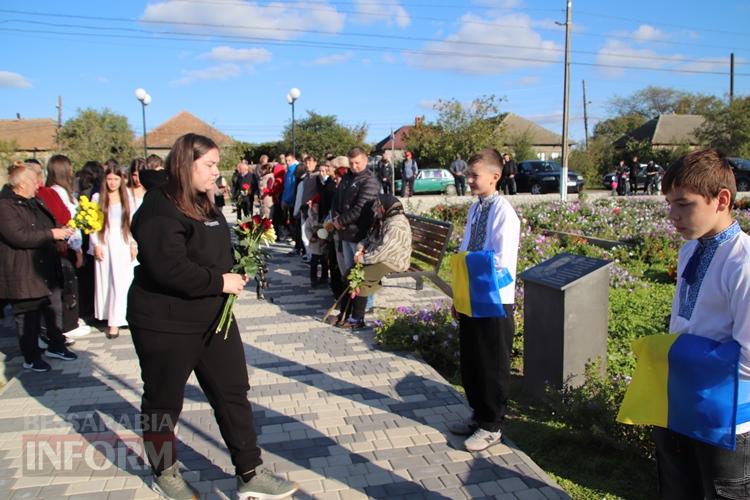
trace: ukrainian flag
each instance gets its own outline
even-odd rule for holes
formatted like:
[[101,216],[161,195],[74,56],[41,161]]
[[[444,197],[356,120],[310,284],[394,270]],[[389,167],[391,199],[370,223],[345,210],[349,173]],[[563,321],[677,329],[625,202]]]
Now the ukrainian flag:
[[672,335],[643,336],[632,344],[638,361],[636,369],[620,408],[617,420],[622,423],[640,425],[653,425],[669,429],[699,441],[727,449],[735,449],[736,425],[750,420],[750,407],[747,394],[739,395],[739,401],[744,404],[738,404],[738,391],[747,392],[747,386],[739,382],[738,370],[740,347],[735,341],[721,343],[708,338],[690,334]]
[[463,252],[453,255],[451,259],[453,305],[457,312],[472,317],[506,317],[500,297],[499,290],[512,283],[513,279],[507,269],[503,268],[499,274],[495,270],[494,251],[477,251],[473,252]]

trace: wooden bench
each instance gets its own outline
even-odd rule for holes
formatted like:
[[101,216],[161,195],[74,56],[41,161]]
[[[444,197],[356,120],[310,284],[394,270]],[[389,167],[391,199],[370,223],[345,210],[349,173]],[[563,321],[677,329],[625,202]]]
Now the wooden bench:
[[445,255],[446,249],[452,233],[452,224],[450,223],[410,214],[406,214],[411,226],[412,236],[412,262],[408,270],[404,272],[389,274],[388,277],[413,277],[416,281],[416,290],[422,290],[424,278],[430,279],[436,286],[451,298],[452,294],[451,287],[439,277],[438,273]]

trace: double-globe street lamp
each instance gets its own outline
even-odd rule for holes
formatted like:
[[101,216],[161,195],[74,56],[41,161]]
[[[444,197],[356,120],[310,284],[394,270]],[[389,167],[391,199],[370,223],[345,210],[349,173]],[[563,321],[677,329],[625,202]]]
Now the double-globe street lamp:
[[291,89],[287,95],[287,102],[291,105],[292,117],[292,136],[293,148],[292,153],[296,158],[296,148],[295,125],[295,121],[294,104],[296,100],[300,97],[301,93],[299,89],[295,87]]
[[142,106],[143,132],[144,160],[148,156],[147,151],[146,121],[145,112],[145,107],[150,104],[151,100],[151,96],[143,88],[139,88],[135,90],[135,95],[137,99],[141,102]]

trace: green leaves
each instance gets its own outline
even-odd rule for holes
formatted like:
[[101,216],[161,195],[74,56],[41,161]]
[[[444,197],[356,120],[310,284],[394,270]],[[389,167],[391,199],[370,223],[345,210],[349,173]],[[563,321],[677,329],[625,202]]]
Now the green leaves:
[[64,147],[64,151],[71,159],[74,166],[80,168],[86,160],[94,160],[102,162],[114,157],[120,164],[128,164],[135,155],[134,143],[134,135],[125,116],[119,115],[106,108],[100,111],[90,109],[78,110],[77,116],[67,121],[60,131],[60,137]]

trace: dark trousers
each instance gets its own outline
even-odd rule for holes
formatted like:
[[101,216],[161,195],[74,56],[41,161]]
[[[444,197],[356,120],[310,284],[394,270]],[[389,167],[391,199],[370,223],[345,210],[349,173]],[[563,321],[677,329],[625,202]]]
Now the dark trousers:
[[402,188],[401,197],[411,197],[414,193],[414,185],[415,177],[413,176],[409,178],[402,179]]
[[460,196],[464,196],[466,192],[466,180],[465,176],[455,176],[454,181],[455,179],[456,194]]
[[736,451],[732,451],[705,444],[669,430],[656,427],[651,434],[656,446],[659,497],[666,500],[682,500],[745,499],[750,498],[750,433],[737,435]]
[[637,193],[637,179],[638,178],[630,176],[629,179],[630,191],[633,195]]
[[[310,276],[311,284],[315,284],[320,282],[324,282],[328,281],[328,265],[327,260],[324,255],[316,254],[311,254],[310,269]],[[319,264],[321,269],[320,276],[318,276],[318,268]]]
[[[41,352],[38,346],[38,341],[42,318],[45,320],[49,340],[48,349],[58,352],[65,350],[65,340],[58,326],[62,320],[61,315],[59,319],[51,304],[53,300],[60,304],[61,300],[60,289],[53,289],[51,297],[46,297],[34,299],[8,301],[11,303],[19,341],[19,347],[26,363],[31,363],[41,358]],[[58,310],[60,315],[62,311],[61,306]]]
[[504,304],[506,318],[473,318],[459,314],[460,367],[462,383],[469,403],[474,413],[474,418],[481,428],[493,432],[498,431],[505,416],[510,389],[510,359],[515,326],[513,318],[513,304]]
[[63,284],[61,296],[61,322],[60,326],[63,333],[68,332],[78,327],[79,313],[79,299],[78,280],[74,263],[75,256],[73,252],[69,252],[69,255],[61,258],[61,263],[63,279]]
[[[94,314],[95,280],[95,258],[84,251],[83,258],[83,267],[76,269],[76,273],[78,280],[78,286],[79,312],[81,318],[88,319],[93,318]],[[89,247],[86,243],[84,249]]]
[[382,181],[381,186],[382,184],[383,194],[392,194],[392,181],[391,179],[387,179]]
[[185,386],[189,376],[193,371],[213,410],[222,436],[229,450],[230,456],[238,474],[243,474],[256,468],[261,462],[251,405],[247,398],[248,376],[243,346],[235,320],[225,341],[222,335],[209,331],[201,335],[173,334],[131,327],[132,338],[139,359],[144,387],[141,409],[144,445],[150,463],[157,475],[176,461],[176,441],[174,429],[182,409]]
[[509,194],[512,195],[516,194],[517,190],[517,186],[516,183],[515,178],[507,177],[502,177],[500,181],[500,186],[503,193],[507,195]]
[[274,200],[274,203],[272,213],[272,221],[275,233],[279,239],[283,237],[284,233],[283,233],[285,222],[285,211],[282,207],[280,200]]

